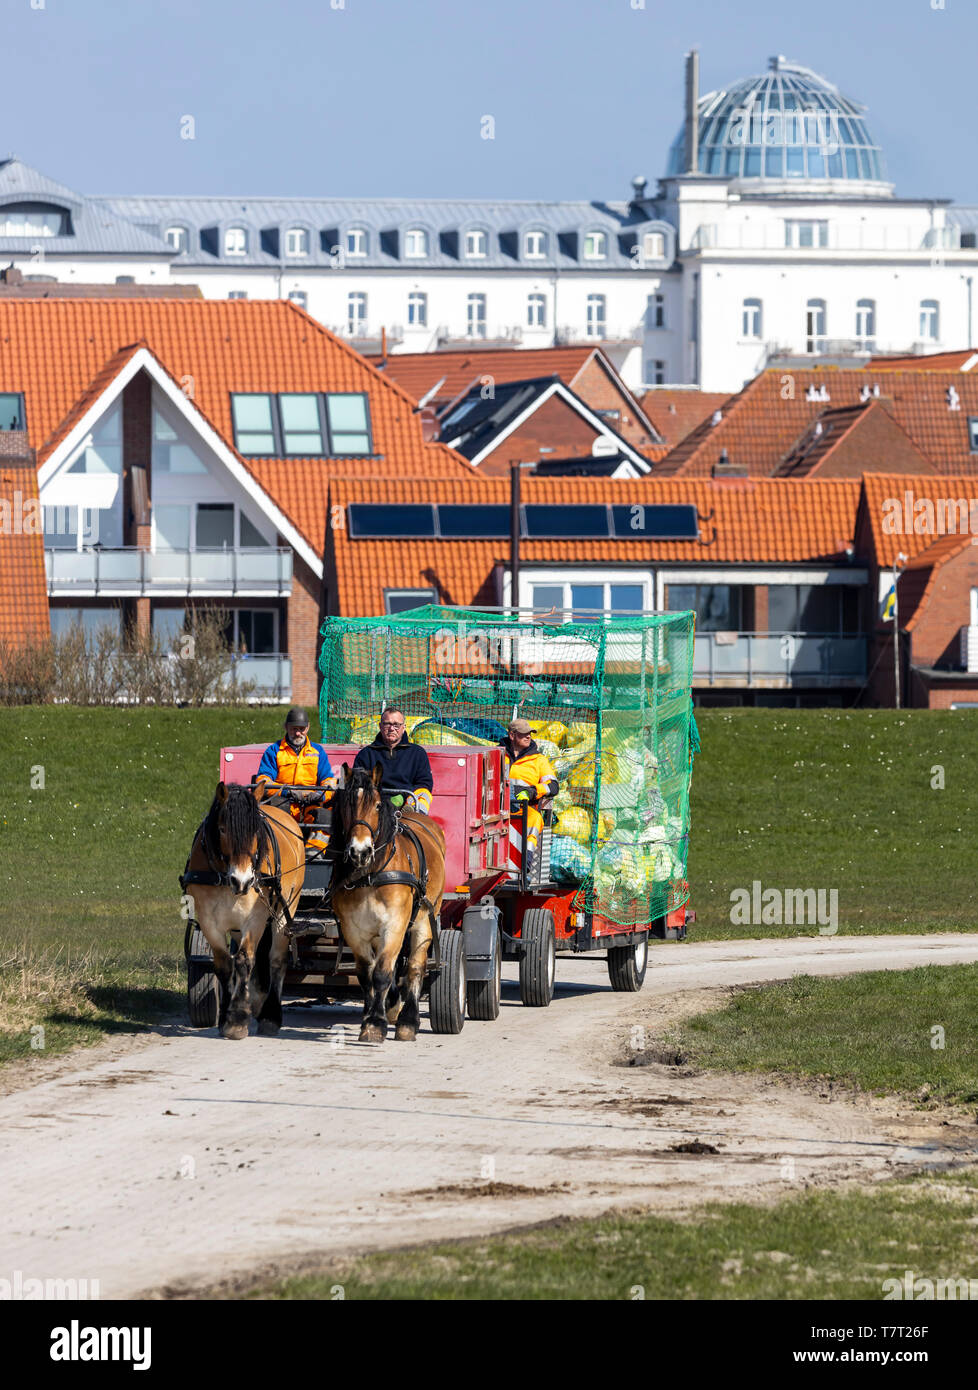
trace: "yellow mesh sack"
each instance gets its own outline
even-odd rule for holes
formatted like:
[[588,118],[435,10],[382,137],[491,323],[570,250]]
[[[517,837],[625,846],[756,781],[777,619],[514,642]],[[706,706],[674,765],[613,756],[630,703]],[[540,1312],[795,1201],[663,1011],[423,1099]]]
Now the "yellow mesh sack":
[[570,806],[561,812],[553,828],[553,834],[566,836],[575,840],[582,844],[589,844],[591,829],[591,817],[585,809],[577,806]]

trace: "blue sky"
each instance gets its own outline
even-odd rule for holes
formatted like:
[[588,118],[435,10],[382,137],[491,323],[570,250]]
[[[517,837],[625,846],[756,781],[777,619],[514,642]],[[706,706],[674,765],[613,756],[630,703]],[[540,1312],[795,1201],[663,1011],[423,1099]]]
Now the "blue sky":
[[[885,0],[819,0],[817,5],[789,5],[786,0],[671,0],[200,0],[3,0],[0,154],[11,153],[82,192],[525,198],[622,198],[636,172],[655,184],[682,116],[683,54],[699,46],[703,92],[766,68],[768,55],[780,52],[834,79],[845,94],[868,105],[868,125],[883,149],[898,195],[946,197],[978,204],[978,164],[973,155],[978,5],[969,0]],[[495,139],[480,138],[482,117],[494,117]],[[195,139],[179,138],[184,116],[193,116]]]

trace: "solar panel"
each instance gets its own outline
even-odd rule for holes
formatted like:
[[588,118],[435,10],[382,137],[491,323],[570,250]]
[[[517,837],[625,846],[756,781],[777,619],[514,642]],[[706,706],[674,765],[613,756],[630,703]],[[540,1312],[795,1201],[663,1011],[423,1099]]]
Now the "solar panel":
[[349,534],[354,538],[435,538],[434,510],[432,504],[405,504],[401,505],[352,503],[348,507]]
[[572,505],[561,506],[527,505],[523,508],[524,516],[523,534],[528,538],[569,538],[574,539],[607,538],[610,533],[606,506]]
[[504,505],[440,504],[437,508],[439,534],[442,538],[461,539],[506,539],[510,533],[510,508]]
[[617,539],[657,540],[670,539],[697,539],[698,533],[697,508],[692,505],[666,505],[638,503],[630,505],[612,505],[613,533]]

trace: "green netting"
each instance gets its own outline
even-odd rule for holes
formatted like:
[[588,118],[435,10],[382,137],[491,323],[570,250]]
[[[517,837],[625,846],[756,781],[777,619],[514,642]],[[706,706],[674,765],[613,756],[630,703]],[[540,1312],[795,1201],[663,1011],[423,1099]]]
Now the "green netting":
[[621,924],[644,924],[687,901],[686,869],[689,831],[689,784],[695,740],[691,693],[694,616],[692,612],[610,617],[560,622],[435,605],[384,618],[328,618],[322,627],[320,716],[326,742],[368,742],[375,738],[381,707],[395,702],[405,711],[409,738],[422,744],[496,744],[515,713],[534,723],[536,742],[551,759],[560,783],[550,849],[551,874],[556,880],[580,886],[576,905]]

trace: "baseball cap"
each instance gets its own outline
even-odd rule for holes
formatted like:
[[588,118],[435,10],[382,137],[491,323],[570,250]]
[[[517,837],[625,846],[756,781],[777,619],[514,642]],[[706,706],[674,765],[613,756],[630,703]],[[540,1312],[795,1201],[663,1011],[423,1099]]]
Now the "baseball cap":
[[294,725],[302,727],[309,725],[309,717],[307,711],[302,707],[291,707],[286,716],[285,723],[289,725]]
[[529,721],[523,718],[518,718],[511,721],[509,725],[509,732],[524,735],[531,733],[532,731]]

